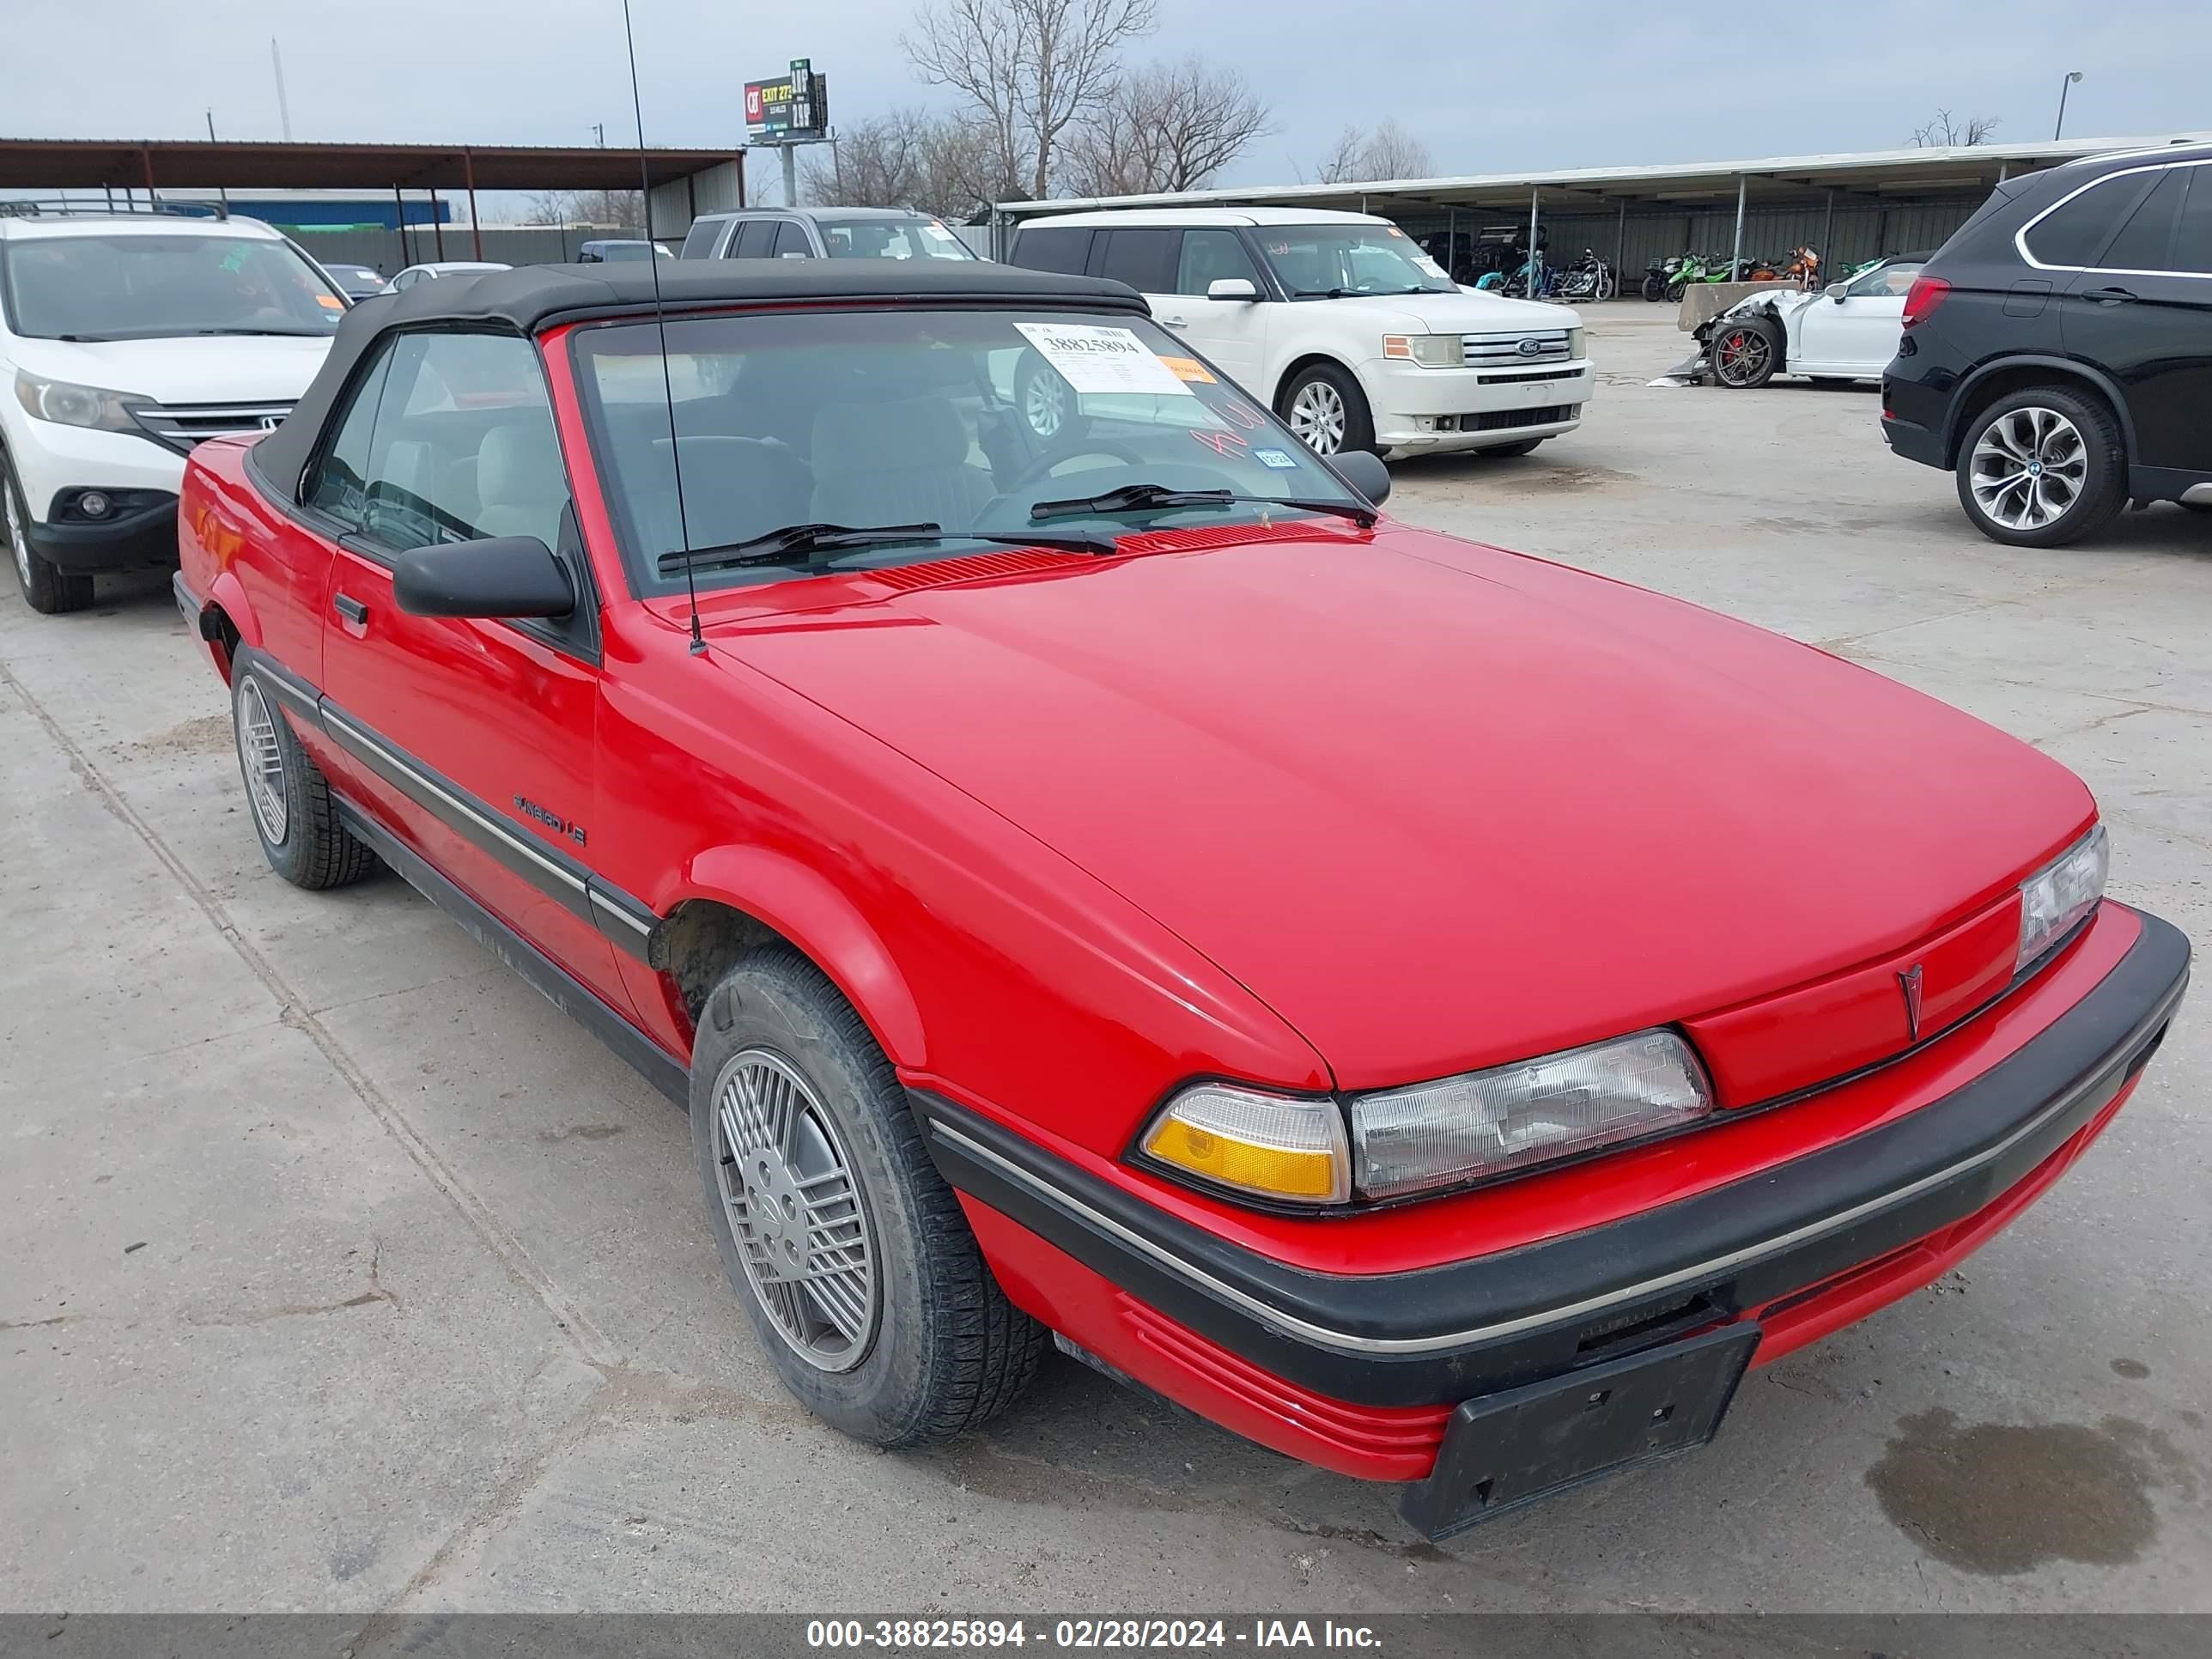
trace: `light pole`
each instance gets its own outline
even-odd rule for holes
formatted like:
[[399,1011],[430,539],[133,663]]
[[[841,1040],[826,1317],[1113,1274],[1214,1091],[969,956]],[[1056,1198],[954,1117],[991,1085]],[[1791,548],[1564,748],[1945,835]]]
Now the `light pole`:
[[2082,71],[2074,70],[2068,73],[2062,82],[2061,94],[2057,119],[2054,127],[2054,143],[2062,136],[2068,91],[2071,84],[2080,82],[2083,78]]

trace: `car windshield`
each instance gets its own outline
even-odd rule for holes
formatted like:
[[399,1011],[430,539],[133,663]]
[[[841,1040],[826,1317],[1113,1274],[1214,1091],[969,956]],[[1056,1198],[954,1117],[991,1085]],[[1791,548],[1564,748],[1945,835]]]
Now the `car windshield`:
[[898,218],[878,220],[838,220],[821,222],[817,225],[830,258],[972,259],[975,257],[953,233],[938,221]]
[[271,238],[121,233],[29,238],[4,244],[5,290],[10,322],[18,335],[47,338],[108,340],[239,334],[330,336],[345,314],[346,302],[289,243]]
[[1901,297],[1907,294],[1923,269],[1922,261],[1900,261],[1882,265],[1863,274],[1851,282],[1847,290],[1848,297]]
[[[657,330],[648,322],[579,330],[574,348],[601,476],[610,487],[637,592],[663,593],[683,587],[681,561],[659,568],[672,551],[738,548],[793,526],[937,526],[905,542],[791,552],[776,562],[730,568],[692,562],[700,585],[787,580],[795,570],[887,567],[1035,537],[1096,541],[1148,528],[1255,523],[1297,516],[1302,509],[1248,500],[1160,500],[1163,492],[1206,491],[1316,501],[1356,510],[1358,499],[1270,415],[1146,318],[1130,313],[819,310],[669,319],[665,389]],[[1136,485],[1157,487],[1109,502],[1091,498]]]
[[1395,226],[1354,223],[1304,226],[1267,225],[1253,232],[1272,270],[1294,299],[1315,299],[1413,293],[1450,293],[1456,290],[1448,276]]

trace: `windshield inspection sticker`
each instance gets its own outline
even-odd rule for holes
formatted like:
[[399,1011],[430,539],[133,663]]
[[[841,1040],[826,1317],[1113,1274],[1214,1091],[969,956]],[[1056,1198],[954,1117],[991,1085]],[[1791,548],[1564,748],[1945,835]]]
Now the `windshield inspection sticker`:
[[1128,328],[1066,324],[1016,323],[1015,326],[1078,393],[1193,395],[1189,386]]
[[1295,470],[1297,464],[1292,456],[1281,449],[1255,449],[1252,453],[1254,458],[1267,467],[1277,470]]

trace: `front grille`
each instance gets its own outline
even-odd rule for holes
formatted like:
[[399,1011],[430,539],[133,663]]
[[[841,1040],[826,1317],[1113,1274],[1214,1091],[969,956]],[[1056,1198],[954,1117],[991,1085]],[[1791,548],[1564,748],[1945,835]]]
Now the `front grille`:
[[1577,417],[1579,405],[1555,405],[1437,417],[1437,429],[1443,431],[1483,432],[1560,422]]
[[[1570,353],[1569,336],[1565,330],[1522,333],[1471,333],[1462,337],[1464,362],[1469,367],[1498,367],[1569,360]],[[1522,342],[1534,342],[1533,349],[1522,350]]]
[[201,441],[212,438],[257,433],[269,428],[289,414],[293,404],[288,402],[223,404],[136,405],[130,412],[147,434],[179,453],[188,453]]

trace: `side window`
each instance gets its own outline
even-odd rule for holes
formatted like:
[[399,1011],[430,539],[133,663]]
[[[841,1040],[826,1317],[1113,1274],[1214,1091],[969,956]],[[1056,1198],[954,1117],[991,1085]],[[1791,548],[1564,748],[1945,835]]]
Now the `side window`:
[[2164,271],[2171,269],[2174,234],[2188,180],[2182,168],[2168,168],[2158,176],[2158,181],[2096,263],[2102,268],[2118,270]]
[[1086,270],[1094,232],[1091,228],[1042,226],[1024,228],[1017,233],[1011,252],[1012,263],[1022,268],[1067,274],[1083,274]]
[[1244,278],[1264,294],[1259,274],[1237,233],[1221,228],[1195,228],[1184,231],[1175,292],[1204,297],[1212,282],[1221,279]]
[[769,257],[769,250],[775,236],[776,221],[757,218],[742,221],[738,234],[732,243],[730,257],[751,258]]
[[719,219],[701,219],[695,222],[688,232],[681,248],[680,258],[712,258],[716,240],[728,222]]
[[394,551],[427,544],[497,536],[532,536],[556,546],[568,489],[536,347],[518,336],[441,331],[400,335],[393,345],[367,467],[362,532]]
[[2026,232],[2026,246],[2036,260],[2046,265],[2063,267],[2091,267],[2123,222],[2148,191],[2154,179],[2148,174],[2130,174],[2101,180],[2067,201]]
[[1098,275],[1121,282],[1141,292],[1161,293],[1172,292],[1181,233],[1171,229],[1120,228],[1105,231],[1106,246]]
[[2212,276],[2212,166],[2198,166],[2180,169],[2189,179],[2189,188],[2178,225],[2172,268],[2183,272]]
[[313,465],[304,495],[305,503],[340,520],[349,531],[360,528],[365,510],[373,437],[394,350],[388,342],[380,351],[369,371],[362,376],[325,450]]
[[795,221],[782,221],[778,222],[771,256],[779,258],[805,258],[813,257],[813,250],[804,227]]

